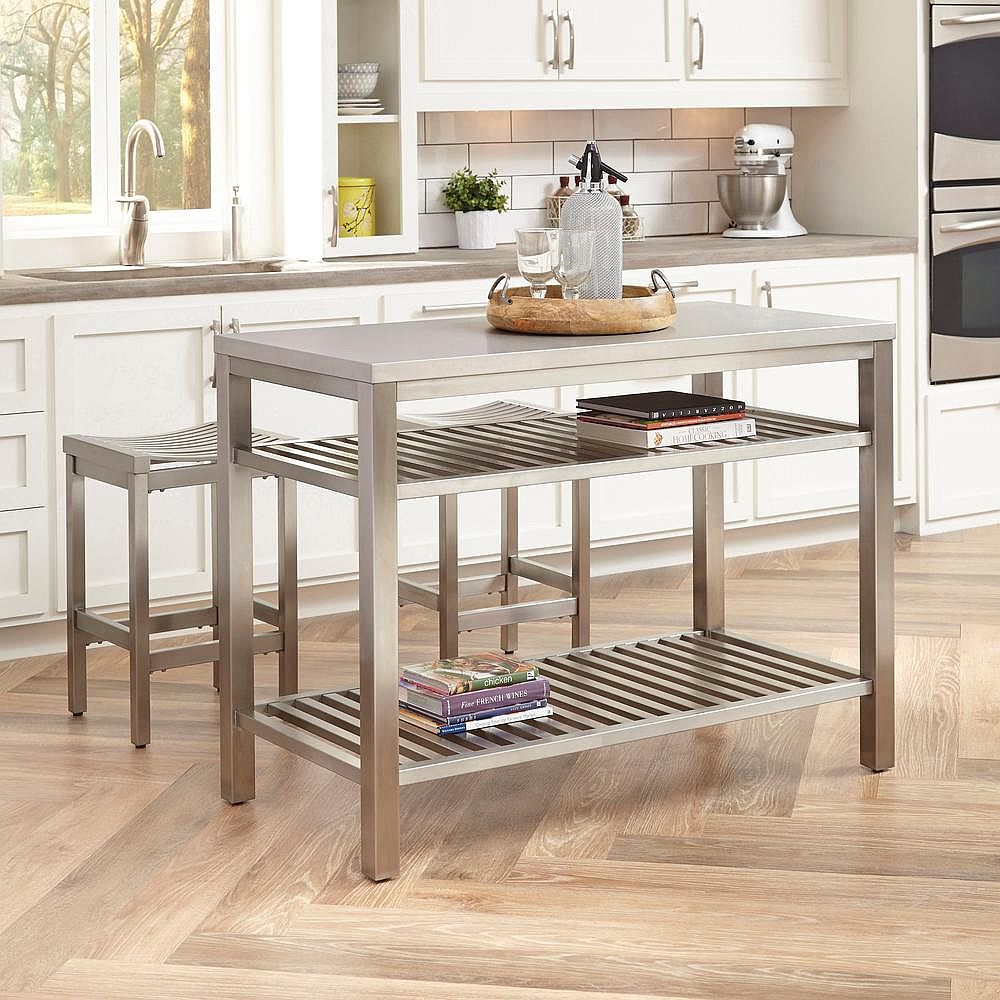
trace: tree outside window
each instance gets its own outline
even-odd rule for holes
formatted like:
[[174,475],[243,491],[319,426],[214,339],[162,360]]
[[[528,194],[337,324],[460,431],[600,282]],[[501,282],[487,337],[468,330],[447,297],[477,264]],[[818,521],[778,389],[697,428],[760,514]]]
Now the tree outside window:
[[[137,168],[138,190],[149,197],[153,210],[204,209],[211,208],[210,0],[0,0],[0,142],[3,158],[4,214],[10,216],[42,216],[86,213],[119,194],[121,153],[125,134],[136,117],[150,118],[160,127],[168,151],[165,159],[154,160],[142,143]],[[118,6],[117,38],[105,39],[101,51],[119,52],[119,91],[108,107],[91,106],[91,74],[105,69],[91,66],[92,33],[105,30],[113,7]],[[119,163],[110,165],[112,192],[94,192],[91,174],[92,135],[119,134]]]

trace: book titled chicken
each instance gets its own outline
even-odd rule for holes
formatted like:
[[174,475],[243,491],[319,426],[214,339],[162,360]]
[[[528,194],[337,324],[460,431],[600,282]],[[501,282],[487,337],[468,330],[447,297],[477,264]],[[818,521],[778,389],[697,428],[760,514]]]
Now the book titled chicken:
[[756,424],[753,417],[729,420],[714,420],[705,423],[655,428],[628,427],[582,420],[577,420],[577,434],[579,438],[608,442],[641,449],[655,449],[713,441],[752,437],[756,435]]
[[439,735],[456,735],[477,730],[553,716],[553,708],[547,704],[516,712],[506,712],[456,724],[441,724],[419,712],[404,707],[400,707],[400,720],[414,726]]
[[531,681],[540,677],[536,666],[501,655],[490,653],[478,653],[404,668],[401,672],[402,679],[421,689],[440,695],[451,695]]

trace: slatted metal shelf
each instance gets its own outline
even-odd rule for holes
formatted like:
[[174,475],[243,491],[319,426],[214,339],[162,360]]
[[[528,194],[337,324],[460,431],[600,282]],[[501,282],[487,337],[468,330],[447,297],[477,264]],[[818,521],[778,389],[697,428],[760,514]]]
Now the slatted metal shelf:
[[[398,499],[406,499],[703,465],[868,446],[871,435],[854,425],[820,418],[753,408],[747,413],[757,419],[756,437],[647,450],[577,437],[575,416],[563,414],[506,422],[403,430],[397,435]],[[267,443],[236,452],[237,463],[268,474],[284,476],[341,493],[357,496],[358,440],[355,435],[304,441]]]
[[[720,631],[695,632],[568,651],[534,660],[551,685],[552,717],[442,738],[400,721],[399,764],[402,785],[673,733],[746,718],[869,695],[873,683],[847,667]],[[239,715],[239,727],[356,781],[360,780],[360,694],[354,689],[293,695],[260,705]]]

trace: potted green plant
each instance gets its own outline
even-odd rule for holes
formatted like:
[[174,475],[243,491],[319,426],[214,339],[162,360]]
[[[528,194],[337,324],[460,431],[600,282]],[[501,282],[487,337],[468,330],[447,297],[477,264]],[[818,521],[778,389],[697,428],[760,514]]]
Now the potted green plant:
[[496,169],[486,176],[476,175],[469,167],[454,172],[442,192],[445,206],[455,213],[459,247],[463,249],[488,249],[496,247],[497,221],[500,213],[506,210],[508,198],[500,191],[507,181],[498,178]]

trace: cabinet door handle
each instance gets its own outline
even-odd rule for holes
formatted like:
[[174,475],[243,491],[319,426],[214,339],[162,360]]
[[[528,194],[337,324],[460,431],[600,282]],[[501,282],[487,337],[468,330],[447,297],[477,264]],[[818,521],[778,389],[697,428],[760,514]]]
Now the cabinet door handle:
[[241,332],[239,319],[234,317],[230,321],[229,325],[231,333],[235,336],[240,336]]
[[1000,228],[1000,218],[995,217],[991,218],[951,224],[941,226],[940,233],[951,233],[972,232],[996,228]]
[[762,284],[761,289],[765,296],[766,302],[768,308],[773,308],[773,289],[771,281],[767,281]]
[[705,44],[705,27],[700,15],[694,15],[691,20],[693,25],[698,29],[698,54],[692,61],[692,69],[704,70]]
[[[216,319],[211,322],[210,329],[214,337],[222,334],[222,323],[220,319]],[[209,380],[210,387],[214,389],[217,388],[217,379],[213,362],[213,370]]]
[[569,29],[569,53],[567,58],[563,64],[566,69],[573,70],[575,66],[575,27],[573,19],[572,12],[567,10],[566,13],[561,16],[561,20],[567,24]]
[[332,224],[331,233],[328,239],[329,245],[333,247],[337,246],[339,234],[339,199],[337,185],[332,185],[328,191],[332,200]]
[[676,281],[670,283],[673,289],[691,289],[699,287],[699,280],[688,280],[684,281]]
[[970,25],[995,22],[1000,21],[1000,12],[984,12],[986,13],[964,15],[947,17],[940,20],[941,26]]
[[433,314],[453,311],[474,309],[484,311],[486,306],[481,300],[476,302],[464,303],[430,304],[425,304],[421,306],[421,314]]
[[558,70],[560,63],[560,46],[558,18],[554,12],[551,11],[543,16],[543,22],[549,22],[551,27],[552,49],[552,58],[546,61],[546,66]]

